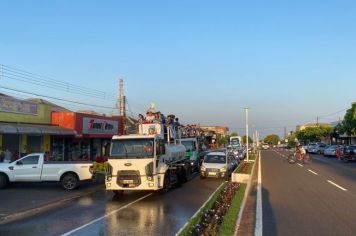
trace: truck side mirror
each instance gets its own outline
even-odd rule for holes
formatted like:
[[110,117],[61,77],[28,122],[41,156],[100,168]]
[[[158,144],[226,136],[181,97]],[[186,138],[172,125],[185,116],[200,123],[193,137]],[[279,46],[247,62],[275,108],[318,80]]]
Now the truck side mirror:
[[17,160],[16,165],[22,165],[24,164],[20,161],[18,161]]

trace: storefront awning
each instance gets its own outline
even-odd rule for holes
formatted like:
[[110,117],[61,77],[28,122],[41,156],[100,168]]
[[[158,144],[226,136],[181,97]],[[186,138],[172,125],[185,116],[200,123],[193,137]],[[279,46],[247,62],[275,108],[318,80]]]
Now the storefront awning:
[[43,134],[54,135],[76,135],[77,133],[75,130],[67,129],[61,127],[48,125],[40,125],[28,124],[8,123],[0,123],[0,134],[8,133],[9,134],[30,134],[39,135]]

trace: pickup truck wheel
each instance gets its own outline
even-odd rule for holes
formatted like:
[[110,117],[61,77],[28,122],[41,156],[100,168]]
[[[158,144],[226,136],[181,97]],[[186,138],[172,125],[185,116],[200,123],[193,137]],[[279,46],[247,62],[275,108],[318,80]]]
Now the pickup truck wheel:
[[67,190],[72,190],[76,188],[78,184],[78,180],[77,176],[73,175],[75,174],[69,173],[67,174],[65,174],[62,178],[61,183],[63,188]]
[[5,188],[8,182],[8,179],[6,175],[4,174],[0,174],[0,189]]

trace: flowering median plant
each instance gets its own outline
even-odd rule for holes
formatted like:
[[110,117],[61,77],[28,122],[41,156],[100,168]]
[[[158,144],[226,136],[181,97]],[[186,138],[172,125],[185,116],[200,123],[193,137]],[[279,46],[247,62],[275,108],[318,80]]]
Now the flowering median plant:
[[200,222],[192,227],[188,234],[190,236],[197,236],[218,235],[219,227],[223,221],[223,219],[230,207],[233,199],[236,193],[240,186],[240,183],[235,183],[229,182],[219,196],[213,205],[211,209],[204,211],[201,217]]
[[251,168],[253,165],[254,164],[249,162],[243,161],[245,162],[241,162],[239,166],[238,166],[234,172],[234,173],[245,174],[250,174]]
[[97,156],[99,157],[96,157],[94,162],[93,164],[93,168],[95,173],[106,173],[107,167],[107,157],[101,156]]

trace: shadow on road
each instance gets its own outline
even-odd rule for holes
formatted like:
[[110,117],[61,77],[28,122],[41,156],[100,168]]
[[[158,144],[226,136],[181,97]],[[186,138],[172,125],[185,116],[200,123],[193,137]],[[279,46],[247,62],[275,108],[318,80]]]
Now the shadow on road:
[[276,224],[277,224],[275,216],[273,210],[273,208],[270,203],[269,198],[269,193],[267,189],[263,188],[262,189],[262,198],[263,212],[262,210],[263,216],[263,235],[266,236],[276,236],[277,234],[277,229]]

